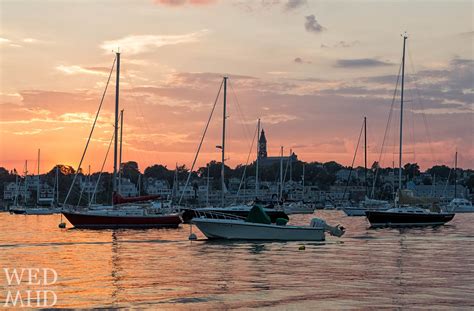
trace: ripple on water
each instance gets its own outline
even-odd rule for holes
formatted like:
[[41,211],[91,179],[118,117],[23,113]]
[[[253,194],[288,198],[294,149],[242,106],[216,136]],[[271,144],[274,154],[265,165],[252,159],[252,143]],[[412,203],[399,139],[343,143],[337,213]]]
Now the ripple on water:
[[[316,306],[320,309],[429,307],[433,309],[464,308],[474,305],[474,237],[471,224],[474,220],[474,214],[458,214],[450,225],[435,228],[385,229],[368,229],[368,224],[363,217],[347,217],[338,211],[317,211],[318,216],[333,224],[342,223],[348,230],[342,239],[330,238],[322,243],[272,242],[229,242],[209,241],[195,228],[199,241],[188,241],[189,226],[183,226],[179,229],[119,230],[61,230],[56,227],[60,216],[23,216],[0,213],[0,263],[2,267],[46,267],[56,269],[60,280],[53,287],[58,296],[58,307],[72,308],[91,307],[187,308],[242,308],[311,309]],[[308,224],[313,215],[297,215],[290,218],[294,224]],[[305,245],[305,250],[299,250],[299,245]],[[4,299],[4,290],[0,295],[0,300]]]

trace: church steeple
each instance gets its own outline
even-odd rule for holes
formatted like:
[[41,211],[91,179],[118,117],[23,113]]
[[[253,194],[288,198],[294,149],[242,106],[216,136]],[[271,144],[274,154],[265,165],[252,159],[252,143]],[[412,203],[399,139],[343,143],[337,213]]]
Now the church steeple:
[[266,139],[264,130],[262,129],[259,139],[259,152],[258,156],[260,159],[265,158],[267,158],[267,141]]

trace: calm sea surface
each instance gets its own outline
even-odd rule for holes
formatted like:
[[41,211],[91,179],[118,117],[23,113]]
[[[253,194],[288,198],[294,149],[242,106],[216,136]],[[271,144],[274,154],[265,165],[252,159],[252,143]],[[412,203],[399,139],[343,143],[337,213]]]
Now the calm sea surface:
[[[100,231],[69,229],[59,230],[60,216],[28,216],[0,213],[0,268],[50,268],[56,270],[58,277],[57,283],[43,287],[56,293],[57,299],[56,307],[74,308],[109,307],[164,309],[227,309],[242,308],[289,309],[378,309],[382,308],[459,309],[474,309],[474,214],[458,214],[449,225],[435,228],[413,229],[369,229],[364,217],[346,217],[341,211],[316,211],[315,216],[324,218],[330,224],[340,223],[347,227],[347,234],[340,239],[328,236],[325,243],[293,243],[208,242],[196,228],[199,241],[188,242],[189,226],[185,224],[178,229],[123,230],[106,230]],[[6,299],[8,291],[25,290],[31,285],[24,284],[8,286],[4,269],[0,273],[0,310]],[[290,217],[293,224],[308,224],[313,215],[296,215]],[[299,250],[300,245],[305,245],[306,250]]]

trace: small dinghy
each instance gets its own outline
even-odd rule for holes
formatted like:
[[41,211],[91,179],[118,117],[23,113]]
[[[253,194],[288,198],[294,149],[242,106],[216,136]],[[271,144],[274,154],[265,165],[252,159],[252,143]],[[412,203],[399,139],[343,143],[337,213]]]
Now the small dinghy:
[[202,216],[192,219],[192,223],[196,225],[208,239],[247,240],[293,241],[324,241],[326,232],[332,235],[340,237],[344,234],[345,230],[342,226],[329,226],[324,220],[316,218],[311,220],[310,226],[298,226],[286,225],[286,219],[281,219],[277,220],[276,224],[272,224],[269,217],[261,207],[254,206],[251,210],[247,218],[237,217],[233,215],[224,216],[223,214],[215,215],[208,213]]

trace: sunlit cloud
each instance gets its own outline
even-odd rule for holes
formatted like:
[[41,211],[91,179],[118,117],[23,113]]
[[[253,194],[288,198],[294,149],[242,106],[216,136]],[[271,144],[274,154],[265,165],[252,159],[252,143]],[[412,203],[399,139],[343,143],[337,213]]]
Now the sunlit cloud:
[[39,40],[34,38],[25,38],[21,40],[22,42],[27,43],[38,43],[43,42]]
[[15,131],[11,132],[12,134],[17,135],[23,136],[26,135],[36,135],[41,133],[48,132],[59,131],[64,129],[64,127],[56,127],[54,128],[39,128],[21,131]]
[[106,75],[109,73],[105,70],[109,70],[111,69],[100,67],[83,67],[76,65],[69,65],[71,66],[63,65],[58,65],[60,66],[56,66],[56,69],[61,72],[69,75],[80,74],[85,74],[102,75]]
[[203,30],[181,35],[132,35],[119,39],[106,41],[99,47],[108,52],[115,50],[119,49],[129,54],[138,54],[147,52],[153,49],[169,45],[198,42],[200,39],[210,31],[204,29]]
[[270,115],[266,115],[262,116],[262,121],[263,119],[266,124],[272,124],[272,125],[286,122],[300,119],[298,116],[289,114],[268,114]]
[[0,37],[0,45],[3,44],[5,44],[11,42],[11,40],[4,38]]

